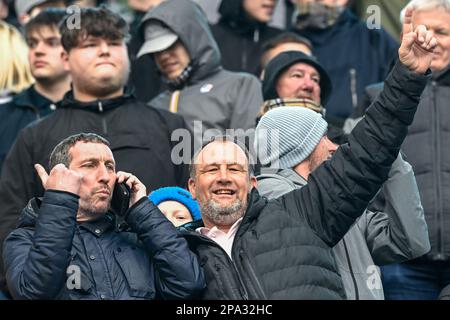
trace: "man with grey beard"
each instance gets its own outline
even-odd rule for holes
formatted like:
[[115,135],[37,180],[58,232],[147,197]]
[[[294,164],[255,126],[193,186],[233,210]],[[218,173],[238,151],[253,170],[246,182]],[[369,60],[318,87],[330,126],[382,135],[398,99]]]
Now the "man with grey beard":
[[[64,49],[63,58],[70,71],[72,79],[72,90],[68,92],[58,106],[57,110],[47,117],[21,130],[5,161],[0,180],[0,249],[5,237],[15,227],[20,212],[30,198],[44,195],[44,189],[33,167],[35,163],[47,164],[51,152],[58,142],[74,134],[85,132],[100,134],[111,142],[111,148],[116,162],[124,171],[136,173],[149,191],[165,186],[185,186],[188,178],[188,167],[183,164],[174,164],[171,157],[171,151],[175,144],[171,139],[171,132],[178,128],[187,129],[182,118],[169,112],[148,107],[126,92],[125,87],[129,71],[129,62],[125,41],[127,34],[127,24],[120,16],[105,8],[85,8],[80,10],[79,26],[75,29],[72,16],[66,16],[60,25],[61,42]],[[5,284],[0,277],[0,287]],[[47,173],[50,168],[46,166]]]
[[[405,16],[402,44],[399,50],[399,61],[386,81],[383,91],[349,136],[349,143],[343,145],[336,151],[331,159],[318,166],[309,176],[308,185],[270,201],[260,196],[256,188],[256,179],[252,173],[252,161],[243,147],[226,137],[218,137],[204,146],[193,158],[188,189],[201,206],[204,226],[193,230],[180,230],[188,242],[191,250],[196,253],[205,273],[207,287],[202,297],[206,299],[346,299],[345,290],[331,250],[342,238],[364,210],[386,180],[392,164],[396,158],[407,132],[408,125],[412,123],[419,100],[430,73],[429,69],[437,41],[433,34],[423,26],[412,27],[413,9],[409,9]],[[270,161],[292,161],[293,157],[275,159],[274,155],[287,153],[275,139],[263,147]],[[305,152],[300,147],[289,154]]]

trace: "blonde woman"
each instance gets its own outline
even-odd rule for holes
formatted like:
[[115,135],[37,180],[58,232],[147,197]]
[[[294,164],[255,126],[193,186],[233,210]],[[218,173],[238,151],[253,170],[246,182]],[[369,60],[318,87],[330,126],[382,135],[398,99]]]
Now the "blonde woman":
[[3,21],[0,21],[0,46],[3,48],[0,51],[0,61],[2,62],[0,65],[0,102],[5,102],[1,100],[8,100],[12,94],[18,93],[30,86],[34,81],[33,77],[30,70],[28,59],[28,47],[23,37],[17,29]]

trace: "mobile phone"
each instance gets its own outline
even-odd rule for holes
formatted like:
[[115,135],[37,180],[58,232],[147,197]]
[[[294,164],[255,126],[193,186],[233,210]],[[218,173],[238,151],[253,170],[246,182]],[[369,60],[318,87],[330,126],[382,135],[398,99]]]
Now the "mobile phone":
[[117,181],[114,188],[113,195],[111,201],[111,210],[117,215],[121,217],[124,217],[129,207],[130,195],[130,188],[124,183],[117,183]]

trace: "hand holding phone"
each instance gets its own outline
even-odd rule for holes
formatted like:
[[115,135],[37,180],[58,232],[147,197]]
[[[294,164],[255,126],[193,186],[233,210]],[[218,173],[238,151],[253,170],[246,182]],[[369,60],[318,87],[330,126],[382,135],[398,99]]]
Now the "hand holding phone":
[[128,209],[129,209],[130,197],[130,188],[124,183],[119,183],[117,181],[114,187],[113,195],[111,201],[111,210],[117,215],[123,217],[125,216]]
[[144,184],[135,176],[127,172],[119,171],[117,174],[117,179],[116,184],[124,184],[128,187],[129,191],[129,207],[133,206],[137,202],[142,198],[147,196],[146,188]]

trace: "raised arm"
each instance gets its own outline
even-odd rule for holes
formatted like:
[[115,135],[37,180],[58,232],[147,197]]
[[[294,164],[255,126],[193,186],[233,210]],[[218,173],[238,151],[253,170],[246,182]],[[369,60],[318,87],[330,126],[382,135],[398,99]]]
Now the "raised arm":
[[[46,190],[40,209],[36,207],[34,232],[28,228],[18,228],[9,235],[5,241],[3,256],[5,264],[6,276],[9,289],[14,299],[55,299],[66,282],[66,271],[70,261],[72,242],[76,227],[76,214],[78,210],[78,194],[82,177],[78,174],[68,169],[60,163],[52,169],[49,176],[41,166],[37,164],[36,168]],[[31,209],[26,207],[25,211]]]
[[424,26],[418,26],[413,30],[411,23],[413,10],[409,8],[405,15],[402,43],[399,49],[399,60],[385,82],[384,89],[368,110],[365,116],[357,125],[350,135],[348,144],[341,146],[330,161],[327,161],[311,174],[307,186],[286,196],[293,197],[300,212],[306,215],[310,225],[327,244],[334,246],[345,234],[357,218],[363,213],[369,202],[374,196],[388,176],[389,171],[393,162],[399,153],[400,147],[407,133],[407,128],[412,122],[422,92],[426,84],[436,40]]

